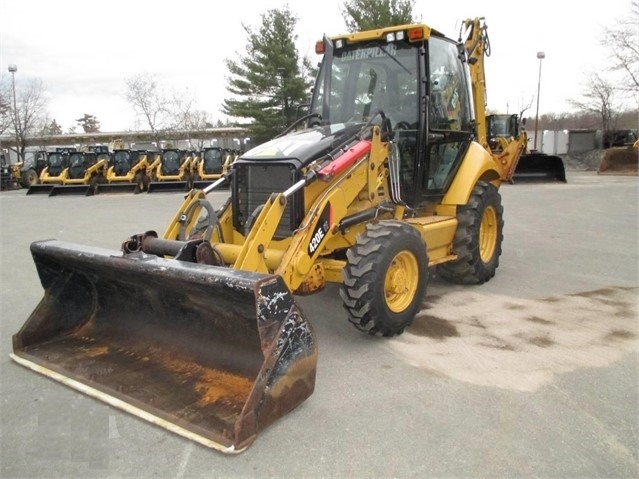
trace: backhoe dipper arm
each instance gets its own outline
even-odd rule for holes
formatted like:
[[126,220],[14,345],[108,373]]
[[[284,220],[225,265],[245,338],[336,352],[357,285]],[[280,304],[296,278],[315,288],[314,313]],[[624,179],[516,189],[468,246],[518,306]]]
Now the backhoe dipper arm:
[[500,170],[500,181],[510,181],[512,177],[520,157],[525,152],[527,139],[525,134],[510,143],[498,154],[493,153],[488,142],[488,137],[486,111],[487,98],[486,89],[485,66],[484,59],[491,54],[491,50],[485,22],[483,17],[477,17],[473,19],[466,19],[463,23],[458,42],[462,43],[462,31],[467,32],[465,40],[463,40],[470,72],[475,114],[477,140],[486,150],[491,152]]
[[467,31],[467,37],[464,41],[471,77],[471,86],[472,90],[475,114],[477,139],[480,144],[488,149],[487,135],[486,112],[486,85],[484,59],[485,56],[490,56],[490,45],[487,33],[487,27],[482,16],[474,19],[468,19],[464,21],[460,34],[459,42],[462,43],[462,31]]

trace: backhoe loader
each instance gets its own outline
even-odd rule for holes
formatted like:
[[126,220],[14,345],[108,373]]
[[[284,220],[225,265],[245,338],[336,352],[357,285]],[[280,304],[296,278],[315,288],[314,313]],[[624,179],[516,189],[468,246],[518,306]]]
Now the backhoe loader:
[[565,167],[561,157],[537,151],[531,151],[528,147],[528,136],[521,124],[525,124],[525,119],[520,120],[517,114],[497,114],[487,116],[487,121],[490,147],[495,154],[501,152],[509,143],[513,142],[518,145],[522,152],[512,179],[512,183],[533,182],[566,182]]
[[[488,147],[485,112],[484,54],[488,39],[483,18],[466,20],[458,42],[425,25],[402,25],[322,39],[315,48],[323,57],[308,113],[275,138],[246,152],[233,163],[228,174],[206,188],[190,190],[162,235],[152,230],[135,232],[123,242],[120,252],[52,240],[36,242],[30,246],[46,295],[13,340],[14,361],[196,441],[230,454],[247,448],[262,429],[306,400],[314,390],[318,348],[313,329],[292,295],[318,291],[328,282],[339,282],[347,319],[358,329],[374,336],[400,335],[411,324],[424,299],[431,268],[455,283],[480,284],[494,276],[502,249],[503,211],[498,186],[511,178],[521,151],[512,143],[496,156]],[[230,198],[218,209],[207,200],[207,193],[230,180]]]

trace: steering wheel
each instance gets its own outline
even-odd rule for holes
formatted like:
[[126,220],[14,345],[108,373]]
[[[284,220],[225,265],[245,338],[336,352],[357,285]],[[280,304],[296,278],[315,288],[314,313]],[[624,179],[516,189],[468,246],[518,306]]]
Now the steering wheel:
[[395,126],[394,130],[408,130],[412,129],[411,125],[408,122],[404,121],[399,121]]
[[[191,204],[184,213],[185,218],[189,219],[193,209],[198,206],[204,207],[208,214],[204,220],[206,227],[203,237],[206,241],[210,241],[212,236],[213,230],[215,227],[219,227],[219,223],[217,214],[211,204],[206,199],[201,199]],[[178,239],[184,242],[187,238],[186,231],[188,220],[181,223]],[[202,229],[201,219],[195,226],[195,230]]]

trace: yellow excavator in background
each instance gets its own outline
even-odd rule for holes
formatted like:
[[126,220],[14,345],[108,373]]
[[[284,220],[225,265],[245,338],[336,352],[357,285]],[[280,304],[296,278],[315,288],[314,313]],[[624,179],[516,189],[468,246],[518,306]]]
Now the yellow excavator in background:
[[[31,250],[46,295],[13,339],[13,359],[24,366],[205,445],[233,454],[248,447],[262,429],[306,400],[314,390],[318,349],[314,330],[292,295],[318,291],[328,282],[338,283],[347,318],[356,329],[375,336],[395,336],[410,326],[423,301],[431,268],[453,283],[480,284],[494,277],[502,250],[503,210],[498,187],[511,179],[522,149],[513,141],[495,155],[488,145],[485,109],[484,53],[489,40],[483,18],[465,20],[461,40],[454,41],[426,25],[403,25],[324,38],[315,48],[323,57],[308,113],[276,138],[245,153],[234,161],[228,174],[203,190],[191,189],[162,235],[144,228],[124,241],[119,251],[50,240],[32,243]],[[212,206],[206,193],[230,181],[230,197],[220,209]]]
[[562,158],[534,150],[529,150],[527,133],[521,124],[525,124],[525,119],[520,120],[517,114],[496,114],[487,116],[488,144],[494,154],[498,154],[505,150],[509,144],[514,143],[522,152],[512,179],[512,183],[531,182],[567,182],[565,168]]

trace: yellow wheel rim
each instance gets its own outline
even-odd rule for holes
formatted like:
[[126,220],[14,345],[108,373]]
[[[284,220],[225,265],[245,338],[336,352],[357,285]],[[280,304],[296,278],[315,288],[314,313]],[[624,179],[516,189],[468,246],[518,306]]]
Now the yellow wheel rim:
[[391,311],[395,313],[401,313],[410,305],[415,296],[419,280],[419,269],[416,257],[411,253],[407,251],[402,251],[394,257],[386,273],[385,277],[384,288],[386,304]]
[[498,232],[497,215],[494,207],[490,206],[485,209],[482,217],[479,234],[479,251],[481,259],[484,263],[489,262],[493,256],[496,248]]

